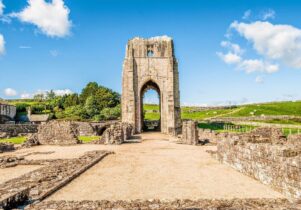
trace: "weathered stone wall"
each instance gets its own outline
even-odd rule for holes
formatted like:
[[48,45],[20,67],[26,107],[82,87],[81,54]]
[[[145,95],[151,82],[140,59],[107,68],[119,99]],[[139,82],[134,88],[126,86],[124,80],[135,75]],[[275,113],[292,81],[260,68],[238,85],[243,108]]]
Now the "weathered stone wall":
[[0,116],[5,116],[11,119],[12,121],[15,118],[16,114],[16,106],[11,105],[7,104],[1,104],[0,102]]
[[181,140],[183,144],[197,145],[199,141],[198,130],[198,123],[196,121],[192,121],[188,120],[190,121],[183,121],[182,124],[182,136]]
[[53,145],[51,144],[58,145],[67,145],[80,143],[79,142],[77,138],[78,134],[77,125],[72,122],[68,121],[54,121],[56,120],[45,123],[39,126],[38,129],[37,137],[39,144],[46,144]]
[[105,144],[121,144],[132,136],[134,132],[133,126],[127,123],[116,123],[114,124],[113,124],[107,129],[105,131],[102,136],[102,137],[101,141]]
[[272,128],[260,128],[246,134],[226,134],[220,137],[217,143],[217,157],[221,162],[231,166],[237,170],[258,180],[291,197],[301,199],[301,149],[300,145],[301,137],[289,137],[292,139],[289,141],[282,135],[281,130]]
[[208,129],[200,129],[199,127],[198,132],[199,141],[206,143],[212,143],[216,144],[218,140],[219,139],[221,134],[218,133],[212,130]]
[[39,130],[37,130],[38,126],[37,125],[27,124],[0,124],[0,138],[3,137],[1,138],[15,137],[21,135],[25,135],[31,133],[35,133]]
[[136,133],[141,133],[143,128],[142,109],[142,101],[145,91],[149,89],[155,89],[160,97],[161,125],[161,132],[166,134],[177,135],[181,128],[179,81],[178,64],[174,52],[174,48],[172,39],[164,36],[165,37],[154,37],[149,39],[135,38],[129,41],[126,48],[126,54],[123,65],[123,69],[122,100],[122,122],[133,124]]
[[102,134],[110,125],[115,123],[119,121],[113,121],[95,122],[82,122],[74,121],[73,123],[77,125],[78,135],[83,136],[95,136],[102,135]]

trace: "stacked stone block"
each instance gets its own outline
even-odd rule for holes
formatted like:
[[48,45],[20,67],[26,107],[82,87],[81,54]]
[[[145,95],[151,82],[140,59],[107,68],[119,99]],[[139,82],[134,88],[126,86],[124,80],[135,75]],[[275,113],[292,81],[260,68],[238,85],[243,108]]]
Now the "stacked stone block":
[[77,138],[78,134],[77,125],[71,122],[67,121],[50,121],[50,122],[43,124],[40,125],[38,129],[37,137],[39,144],[54,145],[70,145],[79,143],[78,139]]
[[108,129],[104,131],[102,138],[102,142],[105,144],[117,144],[117,145],[121,144],[125,141],[129,139],[133,134],[134,130],[132,125],[127,123],[114,123],[116,124],[112,124]]
[[199,141],[198,130],[198,123],[195,121],[183,121],[182,124],[182,138],[181,140],[183,144],[196,145],[197,145]]

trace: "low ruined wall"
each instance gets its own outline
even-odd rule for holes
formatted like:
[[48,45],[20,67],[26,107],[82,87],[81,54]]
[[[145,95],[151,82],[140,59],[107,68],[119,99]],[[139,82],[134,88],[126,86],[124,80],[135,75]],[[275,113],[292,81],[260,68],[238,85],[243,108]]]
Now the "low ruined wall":
[[208,129],[198,129],[198,133],[199,141],[211,143],[217,143],[218,139],[219,139],[221,134],[219,134],[216,132],[212,130]]
[[111,125],[117,122],[118,121],[113,121],[95,122],[80,122],[74,121],[73,123],[77,125],[78,134],[81,136],[98,136],[102,135],[103,132]]
[[24,209],[37,210],[46,210],[53,209],[51,210],[72,209],[90,210],[111,209],[121,209],[125,210],[142,209],[155,209],[159,210],[168,209],[194,209],[211,210],[215,209],[232,210],[244,209],[261,210],[266,209],[264,210],[295,209],[301,209],[301,204],[297,203],[292,203],[285,199],[277,198],[279,199],[231,199],[227,200],[219,199],[204,199],[194,200],[184,199],[168,200],[170,201],[157,199],[144,200],[122,201],[123,200],[111,201],[104,200],[94,201],[68,201],[64,200],[58,201],[47,200],[40,203],[31,204]]
[[38,140],[39,144],[54,145],[68,145],[80,143],[79,142],[77,138],[78,134],[77,125],[72,122],[66,121],[54,121],[56,120],[45,123],[39,126],[38,131],[36,137]]
[[103,135],[102,136],[101,142],[105,144],[121,144],[132,136],[134,131],[133,126],[127,123],[116,123],[111,125],[110,126],[110,127],[104,131]]
[[291,197],[301,199],[301,147],[295,144],[297,138],[299,143],[301,140],[300,136],[298,137],[289,137],[292,139],[289,141],[282,135],[279,130],[270,128],[261,128],[246,134],[227,134],[217,142],[217,156],[220,161],[232,167],[237,170],[258,180]]
[[27,124],[0,124],[0,135],[2,138],[15,137],[21,135],[23,135],[31,133],[35,133],[39,130],[37,130],[38,126],[37,125]]

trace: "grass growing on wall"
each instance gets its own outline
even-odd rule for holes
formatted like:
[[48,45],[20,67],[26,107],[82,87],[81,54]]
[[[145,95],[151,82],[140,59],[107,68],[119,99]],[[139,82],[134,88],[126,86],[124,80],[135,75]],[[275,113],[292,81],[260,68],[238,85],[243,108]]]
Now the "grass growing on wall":
[[102,137],[100,136],[80,136],[79,135],[78,140],[80,140],[84,143],[88,143],[95,140],[98,140]]
[[0,139],[0,143],[9,143],[18,144],[22,144],[26,141],[26,137],[11,137],[13,138]]

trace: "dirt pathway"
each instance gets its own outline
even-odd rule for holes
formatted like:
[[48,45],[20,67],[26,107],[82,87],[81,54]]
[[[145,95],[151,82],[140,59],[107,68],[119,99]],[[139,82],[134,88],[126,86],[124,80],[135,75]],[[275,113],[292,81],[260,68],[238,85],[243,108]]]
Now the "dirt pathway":
[[124,144],[116,147],[98,146],[97,148],[110,149],[114,150],[116,154],[109,156],[62,189],[51,196],[47,200],[122,200],[145,199],[180,199],[219,198],[269,198],[284,197],[279,193],[274,191],[268,187],[240,173],[225,165],[220,164],[209,155],[206,150],[216,148],[207,146],[206,147],[175,144],[167,141],[167,137],[161,134],[150,133],[142,136],[144,142],[140,143]]

